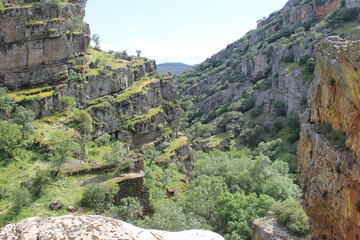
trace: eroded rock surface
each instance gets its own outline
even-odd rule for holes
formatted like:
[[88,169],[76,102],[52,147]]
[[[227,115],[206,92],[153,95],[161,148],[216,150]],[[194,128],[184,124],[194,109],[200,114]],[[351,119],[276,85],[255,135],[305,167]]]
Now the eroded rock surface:
[[[307,213],[311,219],[312,233],[315,239],[349,239],[353,240],[360,239],[360,135],[360,100],[359,96],[360,88],[360,65],[359,61],[360,51],[360,39],[348,40],[337,37],[330,37],[318,43],[316,53],[318,71],[311,101],[311,123],[303,123],[301,128],[299,150],[299,170],[301,174],[300,182],[304,193],[304,205]],[[342,148],[321,133],[319,125],[329,122],[334,130],[346,133],[346,148]],[[357,31],[350,36],[356,36]]]
[[0,239],[5,240],[32,240],[69,239],[99,239],[108,240],[112,239],[129,240],[215,240],[225,240],[220,235],[213,232],[200,230],[193,230],[178,232],[170,232],[155,230],[146,230],[116,219],[99,216],[61,216],[63,217],[49,218],[32,218],[26,219],[16,224],[10,224],[1,229],[0,230]]
[[59,10],[48,5],[28,7],[17,7],[8,9],[1,15],[0,28],[0,87],[6,87],[10,89],[27,88],[30,86],[37,86],[59,81],[67,77],[70,64],[69,60],[85,54],[87,50],[90,40],[89,33],[90,35],[89,26],[85,25],[77,29],[72,32],[70,27],[72,19],[79,18],[81,21],[85,14],[84,8],[76,4],[65,4],[63,10]]

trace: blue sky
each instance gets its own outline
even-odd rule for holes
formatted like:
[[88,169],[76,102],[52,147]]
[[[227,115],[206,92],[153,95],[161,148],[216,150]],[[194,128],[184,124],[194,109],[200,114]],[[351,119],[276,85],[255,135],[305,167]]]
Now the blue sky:
[[283,7],[287,0],[200,0],[183,0],[179,1],[171,0],[88,0],[85,20],[90,24],[91,32],[100,35],[102,49],[125,50],[130,54],[134,56],[137,49],[142,50],[142,55],[155,60],[159,63],[168,62],[182,62],[188,64],[197,64],[224,48],[230,43],[240,38],[250,30],[256,28],[256,21]]

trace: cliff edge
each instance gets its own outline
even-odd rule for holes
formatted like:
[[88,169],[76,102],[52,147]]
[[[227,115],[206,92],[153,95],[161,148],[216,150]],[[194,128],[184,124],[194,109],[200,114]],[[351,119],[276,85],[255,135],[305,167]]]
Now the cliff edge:
[[310,121],[302,124],[298,151],[299,161],[300,180],[304,195],[304,206],[311,220],[314,239],[340,239],[355,240],[360,238],[360,177],[360,100],[359,96],[360,88],[360,67],[359,60],[360,52],[359,29],[357,29],[346,39],[332,36],[321,41],[316,47],[317,71],[311,101],[311,112]]

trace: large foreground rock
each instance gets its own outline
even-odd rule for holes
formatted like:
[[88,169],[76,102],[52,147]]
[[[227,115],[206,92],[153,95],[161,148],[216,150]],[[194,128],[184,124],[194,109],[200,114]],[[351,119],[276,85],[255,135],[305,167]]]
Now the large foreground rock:
[[195,240],[225,240],[220,235],[213,232],[201,230],[193,230],[178,232],[170,232],[155,230],[146,230],[132,225],[116,219],[93,215],[91,216],[65,216],[50,218],[30,218],[23,220],[16,224],[10,224],[0,229],[0,239],[5,240],[39,240],[62,239],[66,240],[71,239],[99,239],[108,240],[112,239],[125,240]]

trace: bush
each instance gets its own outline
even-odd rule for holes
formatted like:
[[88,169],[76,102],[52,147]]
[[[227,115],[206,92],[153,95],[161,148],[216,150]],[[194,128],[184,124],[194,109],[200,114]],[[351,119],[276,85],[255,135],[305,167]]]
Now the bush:
[[22,186],[28,190],[31,193],[32,197],[34,200],[39,197],[43,190],[44,186],[50,183],[50,172],[47,170],[38,170],[35,175],[35,176],[31,178],[27,181],[22,183]]
[[107,133],[106,132],[104,133],[94,141],[96,142],[98,146],[103,146],[110,142],[110,140],[111,136]]
[[333,130],[331,123],[325,122],[320,125],[320,133],[321,133],[331,140],[333,143],[342,149],[345,149],[346,147],[346,143],[345,145],[346,139],[346,133],[344,132]]
[[121,169],[126,169],[128,168],[133,169],[134,167],[134,159],[132,158],[128,158],[126,157],[127,151],[122,143],[118,141],[119,142],[114,143],[110,152],[107,152],[104,157],[104,160],[110,165],[115,166]]
[[16,124],[10,124],[9,122],[5,121],[0,121],[0,152],[4,152],[8,157],[13,157],[15,154],[15,150],[17,149],[17,145],[20,143],[22,136],[21,138],[21,133],[18,125]]
[[63,110],[70,110],[74,108],[75,104],[75,99],[72,97],[68,96],[64,96],[62,97],[61,98],[61,102],[63,106]]
[[3,14],[6,10],[6,9],[2,1],[3,0],[0,0],[0,13]]
[[20,209],[23,207],[29,206],[32,201],[32,196],[28,189],[27,189],[23,187],[18,187],[12,192],[11,197],[12,202],[15,209]]
[[278,116],[284,116],[282,117],[286,116],[287,111],[287,107],[285,102],[280,100],[276,100],[274,103],[274,111],[277,117]]
[[255,107],[255,108],[250,110],[250,114],[251,118],[254,118],[252,119],[259,117],[262,113],[262,108],[258,106],[259,107]]
[[302,208],[301,204],[293,200],[286,200],[281,203],[275,204],[272,208],[275,213],[278,223],[288,229],[289,233],[297,236],[304,237],[310,233],[310,227],[308,223],[308,218],[306,214]]
[[49,2],[48,2],[51,7],[55,9],[56,9],[57,12],[59,12],[63,10],[64,9],[64,5],[63,7],[61,0],[49,0]]
[[78,17],[69,18],[71,19],[66,20],[65,25],[65,30],[71,33],[75,32],[79,32],[84,24],[84,23],[81,17],[77,16]]
[[359,21],[360,17],[359,15],[360,13],[360,8],[358,7],[356,8],[342,8],[338,9],[333,12],[326,18],[328,28],[329,27],[331,27],[336,26],[344,22],[354,22]]
[[112,206],[106,213],[102,214],[109,217],[111,217],[122,220],[128,222],[133,222],[133,221],[138,219],[142,214],[142,210],[140,202],[134,198],[130,197],[125,198],[121,199],[121,203],[123,203],[119,206]]
[[245,112],[250,110],[255,106],[256,102],[256,98],[252,97],[248,98],[247,98],[242,101],[241,105],[238,110],[244,113]]
[[112,205],[113,207],[114,199],[114,195],[117,193],[118,189],[118,185],[106,186],[98,184],[92,184],[88,186],[83,194],[82,198],[80,202],[80,205],[84,207],[89,208],[93,210],[97,213],[104,212],[102,211],[109,209]]
[[75,111],[72,117],[73,122],[80,133],[86,136],[90,135],[93,131],[93,127],[92,123],[93,121],[91,116],[86,111],[82,110],[79,110]]

